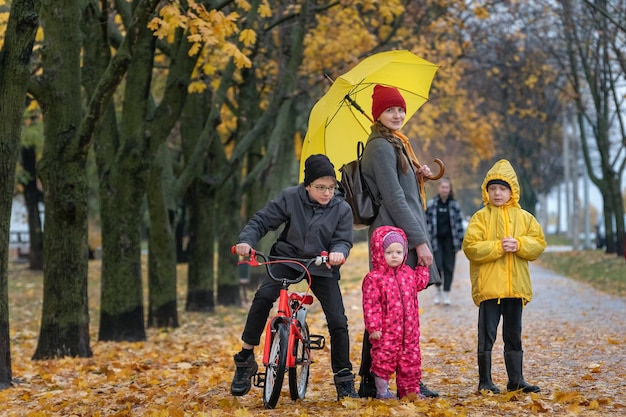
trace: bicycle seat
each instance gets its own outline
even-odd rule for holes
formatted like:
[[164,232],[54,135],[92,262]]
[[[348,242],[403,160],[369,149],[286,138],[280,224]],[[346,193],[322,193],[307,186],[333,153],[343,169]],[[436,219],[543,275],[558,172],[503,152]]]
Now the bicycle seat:
[[313,302],[313,296],[309,294],[294,292],[290,294],[290,299],[292,300],[296,300],[306,305],[311,305]]

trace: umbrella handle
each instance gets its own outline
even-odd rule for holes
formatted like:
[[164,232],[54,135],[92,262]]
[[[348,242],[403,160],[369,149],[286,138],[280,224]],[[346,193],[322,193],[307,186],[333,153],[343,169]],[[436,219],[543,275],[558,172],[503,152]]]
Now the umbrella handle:
[[[430,180],[437,180],[441,178],[445,172],[445,166],[444,162],[440,159],[435,157],[434,161],[438,166],[439,164],[440,169],[439,173],[437,175],[427,176],[423,176],[426,178]],[[416,164],[416,168],[420,168],[419,164]]]

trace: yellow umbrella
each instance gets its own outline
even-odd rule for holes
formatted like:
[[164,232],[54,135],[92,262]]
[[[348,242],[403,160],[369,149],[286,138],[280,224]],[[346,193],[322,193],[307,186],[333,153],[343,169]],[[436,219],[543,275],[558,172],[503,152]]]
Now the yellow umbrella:
[[314,106],[310,114],[307,131],[303,145],[300,166],[300,182],[304,177],[304,162],[308,156],[319,153],[327,155],[336,168],[338,178],[340,178],[339,167],[357,158],[356,150],[358,141],[364,142],[370,134],[372,122],[371,117],[372,94],[375,84],[396,87],[401,93],[407,105],[405,123],[428,99],[430,87],[438,66],[425,60],[406,50],[397,50],[378,53],[367,57],[346,73],[337,78],[326,93]]

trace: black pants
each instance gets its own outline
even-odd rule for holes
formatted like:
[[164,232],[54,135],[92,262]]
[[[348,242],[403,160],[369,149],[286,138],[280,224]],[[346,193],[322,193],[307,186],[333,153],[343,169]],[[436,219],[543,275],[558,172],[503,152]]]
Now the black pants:
[[450,291],[451,286],[453,279],[453,274],[455,266],[456,255],[453,244],[452,237],[448,236],[449,237],[438,237],[438,249],[434,254],[434,259],[440,275],[443,279],[443,291]]
[[[332,370],[336,373],[344,369],[352,370],[352,365],[349,356],[350,351],[349,342],[348,326],[341,292],[339,286],[339,273],[332,277],[326,277],[312,276],[312,291],[321,304],[327,323],[330,336]],[[254,346],[258,346],[271,309],[279,295],[281,284],[267,276],[256,292],[249,311],[242,337],[244,342]],[[286,276],[298,276],[297,272],[285,265],[276,265],[272,267],[273,274],[279,277]]]
[[488,352],[492,350],[497,334],[497,330],[501,315],[503,320],[502,333],[504,344],[504,351],[522,351],[522,342],[521,338],[522,326],[522,300],[518,298],[506,298],[501,300],[493,299],[484,301],[479,305],[478,328],[478,352]]

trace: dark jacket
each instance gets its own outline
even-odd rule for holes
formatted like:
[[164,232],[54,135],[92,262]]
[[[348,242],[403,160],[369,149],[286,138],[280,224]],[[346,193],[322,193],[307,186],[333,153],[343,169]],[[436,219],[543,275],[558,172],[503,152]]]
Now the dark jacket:
[[[452,198],[448,198],[448,207],[449,211],[451,232],[453,245],[455,252],[460,250],[464,236],[464,231],[462,214],[460,206],[456,200]],[[433,252],[438,251],[437,232],[437,210],[441,200],[439,196],[437,196],[428,201],[426,212],[426,218],[430,235]]]
[[[239,235],[239,243],[247,243],[253,247],[269,232],[278,229],[282,224],[286,225],[271,248],[271,255],[291,257],[306,259],[319,255],[322,251],[343,253],[347,259],[352,246],[353,220],[351,208],[345,200],[340,192],[336,191],[334,197],[326,206],[322,206],[309,198],[305,186],[301,184],[284,189],[277,198],[269,202],[251,218]],[[319,266],[311,265],[310,274],[329,277],[333,275],[333,269],[339,268],[328,269],[325,265]]]

